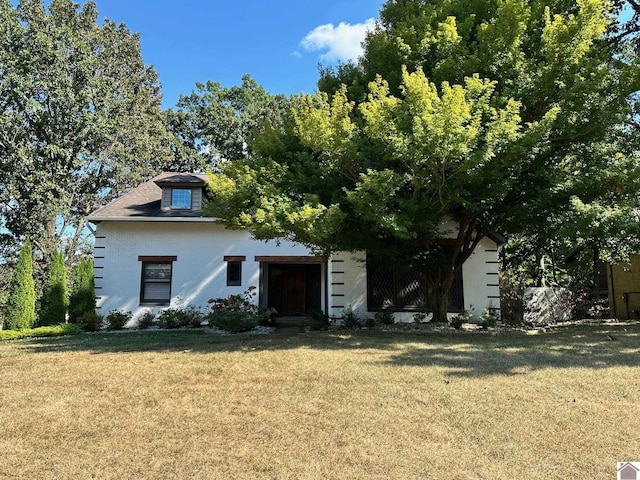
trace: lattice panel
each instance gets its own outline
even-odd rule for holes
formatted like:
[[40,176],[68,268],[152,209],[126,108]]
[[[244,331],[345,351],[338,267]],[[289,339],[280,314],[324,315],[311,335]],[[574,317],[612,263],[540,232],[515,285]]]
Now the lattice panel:
[[373,307],[378,308],[382,307],[383,308],[396,306],[395,297],[395,284],[393,272],[390,270],[382,268],[372,268],[368,270],[369,294],[369,304]]
[[401,273],[397,274],[397,303],[399,307],[422,308],[426,306],[426,302],[427,292],[426,283],[421,275],[411,272],[409,273]]
[[451,309],[464,310],[463,281],[461,269],[456,274],[449,293],[449,308]]
[[[423,277],[418,273],[394,270],[369,264],[367,268],[368,294],[368,304],[370,308],[419,309],[429,310],[431,306],[431,294]],[[449,295],[449,309],[454,310],[464,310],[464,302],[462,272],[458,271],[455,276]]]

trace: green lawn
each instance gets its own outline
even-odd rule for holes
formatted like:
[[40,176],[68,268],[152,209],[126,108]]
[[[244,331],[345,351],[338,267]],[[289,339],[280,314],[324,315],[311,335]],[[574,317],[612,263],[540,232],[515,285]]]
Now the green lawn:
[[0,478],[77,479],[171,478],[346,479],[423,478],[484,479],[615,478],[616,461],[640,461],[640,324],[566,327],[541,335],[426,334],[367,331],[316,332],[292,337],[262,336],[217,337],[197,330],[91,334],[60,338],[0,342]]

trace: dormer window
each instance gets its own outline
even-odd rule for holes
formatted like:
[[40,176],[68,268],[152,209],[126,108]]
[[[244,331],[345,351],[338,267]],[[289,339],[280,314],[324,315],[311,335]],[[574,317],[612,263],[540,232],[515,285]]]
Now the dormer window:
[[173,188],[171,195],[171,209],[179,209],[184,210],[192,208],[192,189]]
[[200,216],[200,212],[204,203],[205,175],[201,174],[175,173],[165,173],[154,182],[162,190],[161,197],[160,208],[165,215],[181,217],[190,216]]

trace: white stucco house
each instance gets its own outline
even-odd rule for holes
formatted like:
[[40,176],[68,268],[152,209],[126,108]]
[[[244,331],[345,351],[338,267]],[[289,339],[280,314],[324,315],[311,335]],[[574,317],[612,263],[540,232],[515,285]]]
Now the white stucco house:
[[[252,239],[248,232],[228,230],[214,219],[202,215],[207,176],[203,174],[163,173],[88,216],[95,232],[94,261],[97,310],[103,315],[118,309],[131,311],[135,316],[145,311],[180,305],[207,306],[207,299],[241,293],[253,285],[259,291],[255,301],[276,309],[280,315],[300,315],[320,310],[335,318],[341,318],[348,308],[362,319],[381,309],[392,310],[397,321],[411,320],[416,312],[427,310],[429,299],[425,283],[417,276],[395,274],[392,268],[367,268],[366,252],[341,252],[327,258],[314,255],[304,246],[286,241],[261,241]],[[473,309],[477,317],[485,308],[500,309],[497,253],[502,238],[493,235],[482,240],[457,277],[449,299],[451,313]]]

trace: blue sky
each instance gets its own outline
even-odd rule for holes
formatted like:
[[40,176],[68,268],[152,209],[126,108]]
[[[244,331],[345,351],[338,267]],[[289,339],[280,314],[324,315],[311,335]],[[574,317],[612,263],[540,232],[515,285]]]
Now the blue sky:
[[242,75],[247,72],[270,93],[294,94],[314,91],[318,77],[317,63],[330,64],[358,56],[360,43],[366,29],[377,16],[383,0],[308,0],[304,1],[284,0],[96,0],[100,18],[106,17],[113,21],[126,24],[131,31],[139,33],[145,63],[153,65],[159,74],[163,89],[165,108],[174,106],[180,94],[187,94],[194,90],[196,82],[217,81],[226,87],[240,84]]

